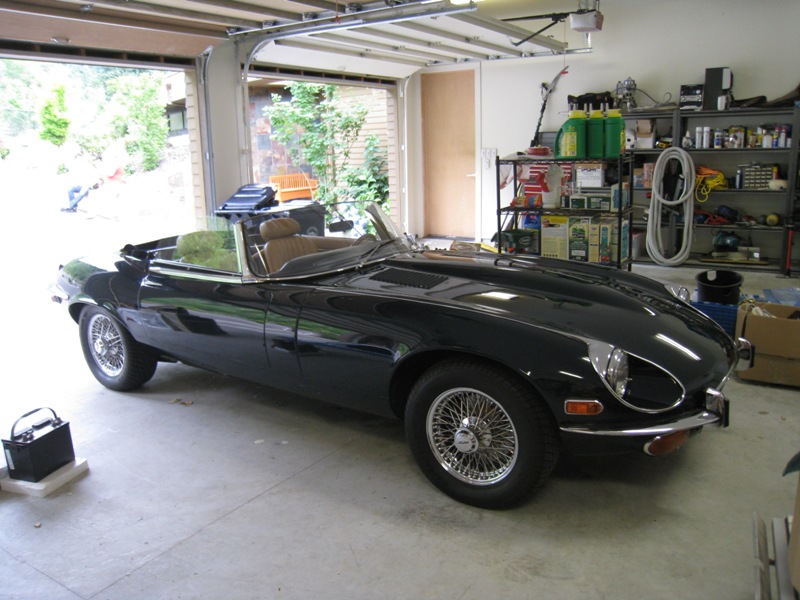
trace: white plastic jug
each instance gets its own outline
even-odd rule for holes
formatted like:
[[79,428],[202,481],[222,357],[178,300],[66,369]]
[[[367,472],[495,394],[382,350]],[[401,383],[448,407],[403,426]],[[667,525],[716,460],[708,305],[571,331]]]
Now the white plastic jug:
[[554,163],[549,166],[545,174],[541,183],[542,187],[542,208],[560,208],[562,188],[563,170],[559,165]]

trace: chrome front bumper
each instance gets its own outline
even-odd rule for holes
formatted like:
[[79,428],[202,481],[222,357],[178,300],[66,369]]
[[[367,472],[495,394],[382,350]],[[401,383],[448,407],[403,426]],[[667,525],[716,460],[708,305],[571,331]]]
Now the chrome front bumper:
[[715,425],[719,427],[727,427],[729,423],[729,402],[722,393],[715,389],[709,388],[706,393],[705,408],[702,412],[667,423],[641,428],[617,429],[600,429],[585,427],[572,427],[566,426],[560,428],[562,432],[603,436],[628,437],[646,437],[665,436],[685,431],[695,430],[707,425]]

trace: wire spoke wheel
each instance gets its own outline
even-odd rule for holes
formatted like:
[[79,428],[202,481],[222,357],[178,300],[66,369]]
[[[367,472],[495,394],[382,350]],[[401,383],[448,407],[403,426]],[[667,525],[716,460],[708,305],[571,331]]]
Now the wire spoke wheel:
[[157,364],[157,356],[148,348],[138,343],[123,325],[109,313],[100,307],[88,306],[82,310],[79,322],[82,349],[90,371],[99,382],[110,389],[121,391],[129,391],[139,387],[151,379],[155,372]]
[[420,469],[435,486],[458,501],[483,508],[500,509],[516,505],[528,498],[550,473],[558,458],[558,439],[544,403],[530,387],[504,368],[481,361],[464,357],[445,360],[431,367],[417,380],[410,393],[405,415],[406,434],[411,451]]
[[120,332],[110,318],[102,314],[96,314],[90,319],[88,332],[92,356],[100,369],[109,377],[116,377],[122,372],[125,362],[125,349]]
[[518,439],[513,423],[506,411],[495,400],[478,390],[467,388],[457,388],[444,392],[435,399],[428,412],[427,433],[431,448],[440,465],[458,479],[473,485],[490,485],[499,482],[512,470],[518,456]]

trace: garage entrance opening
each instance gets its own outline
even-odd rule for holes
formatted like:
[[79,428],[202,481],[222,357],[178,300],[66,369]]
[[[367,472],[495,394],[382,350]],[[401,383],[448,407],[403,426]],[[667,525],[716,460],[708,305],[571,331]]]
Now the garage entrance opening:
[[[49,223],[79,252],[96,250],[111,230],[116,245],[122,230],[125,239],[138,241],[160,236],[164,230],[193,228],[197,195],[191,160],[192,135],[188,126],[187,101],[193,87],[190,74],[176,71],[25,60],[0,59],[0,173],[7,198],[29,214],[34,213],[40,224]],[[78,234],[89,221],[93,225],[91,234]]]
[[392,86],[377,87],[333,83],[324,79],[261,77],[251,79],[248,86],[250,118],[250,135],[254,181],[261,183],[274,183],[276,177],[302,177],[308,184],[306,194],[324,202],[336,200],[377,201],[394,215],[399,215],[396,104]]

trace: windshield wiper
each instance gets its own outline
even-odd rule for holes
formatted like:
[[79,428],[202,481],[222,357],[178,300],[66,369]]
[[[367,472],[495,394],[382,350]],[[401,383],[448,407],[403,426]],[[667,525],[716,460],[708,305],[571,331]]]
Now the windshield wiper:
[[359,268],[365,266],[379,250],[385,247],[390,244],[398,241],[398,238],[392,238],[381,241],[364,256],[361,260],[359,264]]

